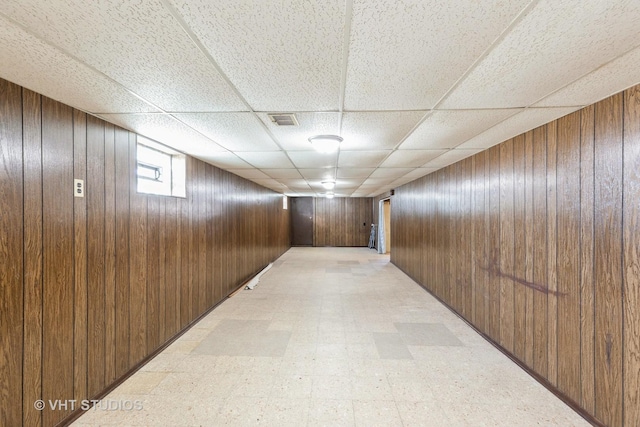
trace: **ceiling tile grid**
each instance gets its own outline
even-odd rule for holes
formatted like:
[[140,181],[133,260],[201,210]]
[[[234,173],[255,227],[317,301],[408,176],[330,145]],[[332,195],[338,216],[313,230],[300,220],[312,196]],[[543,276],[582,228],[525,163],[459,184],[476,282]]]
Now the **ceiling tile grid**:
[[344,16],[344,1],[334,0],[324,0],[320,2],[229,0],[170,0],[184,19],[224,72],[256,111],[287,110],[301,111],[338,110],[342,55]]
[[[0,77],[100,117],[269,188],[290,195],[325,195],[322,180],[336,180],[336,196],[378,195],[640,82],[640,2],[629,0],[511,0],[454,0],[448,3],[435,0],[329,0],[325,1],[265,0],[173,0],[76,2],[72,0],[0,0]],[[340,135],[344,139],[337,154],[316,153],[307,138],[321,134]],[[278,126],[269,119],[268,113],[295,113],[298,126]]]
[[27,26],[34,34],[69,53],[112,78],[165,111],[245,111],[247,107],[187,35],[161,0],[146,0],[142,2],[114,1],[86,2],[82,7],[74,0],[43,1],[39,0],[3,0],[2,13]]

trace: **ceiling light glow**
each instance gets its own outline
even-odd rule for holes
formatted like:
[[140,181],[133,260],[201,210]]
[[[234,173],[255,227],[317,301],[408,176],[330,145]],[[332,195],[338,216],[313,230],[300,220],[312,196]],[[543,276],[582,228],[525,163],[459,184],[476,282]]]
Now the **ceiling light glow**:
[[319,135],[308,138],[309,142],[311,143],[316,150],[322,153],[332,153],[338,150],[340,144],[343,140],[343,138],[339,136],[335,135]]

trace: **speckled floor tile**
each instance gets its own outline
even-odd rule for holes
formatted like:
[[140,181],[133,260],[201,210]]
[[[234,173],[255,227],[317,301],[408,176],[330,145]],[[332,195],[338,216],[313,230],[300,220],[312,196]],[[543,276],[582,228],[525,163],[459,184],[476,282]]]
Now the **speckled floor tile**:
[[243,290],[226,300],[106,397],[104,401],[141,401],[140,410],[89,410],[72,425],[77,426],[399,426],[588,426],[586,422],[389,262],[389,258],[364,248],[292,248],[264,275],[255,290]]

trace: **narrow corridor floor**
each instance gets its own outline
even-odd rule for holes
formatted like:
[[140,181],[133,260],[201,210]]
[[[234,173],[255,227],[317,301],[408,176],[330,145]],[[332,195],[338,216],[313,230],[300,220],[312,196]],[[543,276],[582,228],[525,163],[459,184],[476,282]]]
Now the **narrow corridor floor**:
[[366,248],[292,248],[274,263],[254,290],[244,290],[229,298],[105,398],[100,408],[87,411],[73,426],[113,425],[124,426],[449,426],[589,426],[587,422],[508,359],[390,262],[388,257]]

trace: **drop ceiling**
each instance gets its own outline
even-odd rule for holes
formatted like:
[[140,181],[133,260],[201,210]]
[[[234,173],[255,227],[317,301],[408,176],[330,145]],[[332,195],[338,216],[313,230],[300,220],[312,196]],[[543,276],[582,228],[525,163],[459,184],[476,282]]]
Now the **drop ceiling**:
[[[0,77],[16,83],[158,141],[279,192],[296,196],[323,195],[322,180],[335,179],[337,196],[373,196],[420,177],[640,82],[640,3],[636,0],[508,0],[341,0],[166,0],[81,2],[69,0],[0,0]],[[326,155],[314,151],[307,139],[317,134],[336,134],[345,138],[338,153]],[[267,113],[295,113],[298,126],[276,126]]]

